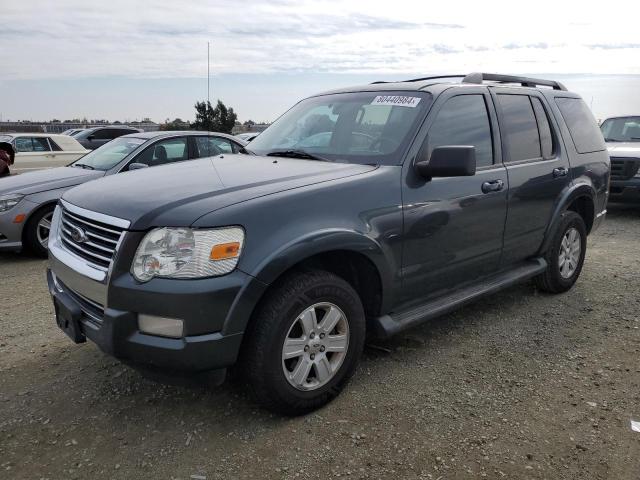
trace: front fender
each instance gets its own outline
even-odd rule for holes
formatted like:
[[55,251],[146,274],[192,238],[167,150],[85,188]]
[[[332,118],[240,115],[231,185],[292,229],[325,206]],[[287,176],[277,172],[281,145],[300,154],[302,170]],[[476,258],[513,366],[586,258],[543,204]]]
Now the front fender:
[[326,229],[318,232],[313,232],[297,238],[265,256],[264,260],[248,273],[266,284],[271,284],[286,271],[298,263],[316,255],[333,251],[344,251],[362,254],[372,262],[378,271],[384,292],[391,291],[392,275],[389,266],[390,260],[379,243],[372,238],[355,231],[339,229]]

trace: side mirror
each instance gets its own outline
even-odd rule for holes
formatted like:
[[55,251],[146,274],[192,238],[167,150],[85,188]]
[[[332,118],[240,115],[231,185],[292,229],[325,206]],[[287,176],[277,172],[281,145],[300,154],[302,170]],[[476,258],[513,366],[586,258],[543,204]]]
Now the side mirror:
[[476,167],[475,146],[441,146],[435,148],[428,159],[424,158],[425,154],[420,153],[414,165],[417,173],[423,177],[429,179],[435,177],[446,177],[469,176],[475,175]]
[[129,171],[140,169],[148,168],[148,165],[141,163],[133,162],[135,163],[131,163],[128,168]]

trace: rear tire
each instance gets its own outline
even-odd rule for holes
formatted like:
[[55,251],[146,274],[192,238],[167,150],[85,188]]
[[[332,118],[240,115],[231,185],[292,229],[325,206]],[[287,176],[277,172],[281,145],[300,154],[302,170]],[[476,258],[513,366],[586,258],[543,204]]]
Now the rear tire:
[[39,257],[46,258],[48,254],[47,243],[51,225],[51,220],[55,209],[55,205],[50,205],[40,209],[33,214],[25,226],[24,237],[26,248]]
[[580,215],[572,211],[566,211],[562,215],[550,246],[544,256],[548,265],[546,271],[535,278],[535,283],[540,290],[551,293],[561,293],[569,290],[576,282],[581,272],[586,252],[587,238],[585,222]]
[[359,296],[348,282],[333,274],[325,271],[293,273],[270,292],[255,314],[245,336],[246,340],[241,353],[241,367],[244,378],[258,403],[270,410],[291,416],[304,414],[323,406],[337,396],[355,371],[364,346],[365,334],[365,315]]

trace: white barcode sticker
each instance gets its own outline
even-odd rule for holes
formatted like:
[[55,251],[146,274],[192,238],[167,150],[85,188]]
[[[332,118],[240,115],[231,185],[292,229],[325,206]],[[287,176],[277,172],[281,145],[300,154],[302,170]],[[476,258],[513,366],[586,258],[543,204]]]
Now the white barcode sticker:
[[422,98],[419,97],[388,95],[382,96],[376,96],[371,103],[373,105],[382,105],[401,106],[415,108],[419,103]]

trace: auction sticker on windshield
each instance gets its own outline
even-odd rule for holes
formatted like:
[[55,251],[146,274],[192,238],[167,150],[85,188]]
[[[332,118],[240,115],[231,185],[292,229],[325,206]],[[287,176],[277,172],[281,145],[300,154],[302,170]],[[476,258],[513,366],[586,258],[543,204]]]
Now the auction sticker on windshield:
[[420,97],[404,96],[390,96],[386,95],[384,96],[376,96],[371,103],[373,105],[383,105],[400,106],[409,107],[413,108],[417,106],[421,99]]

